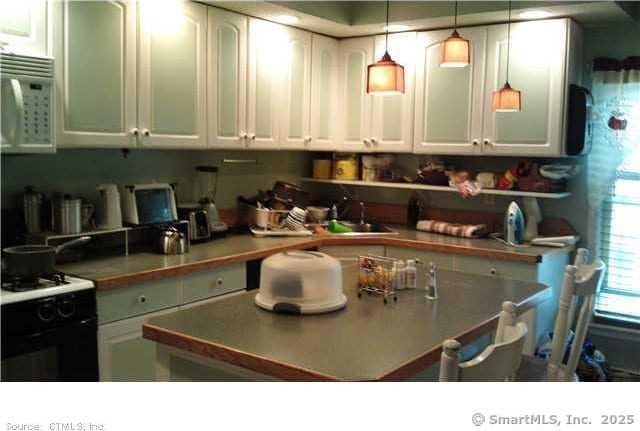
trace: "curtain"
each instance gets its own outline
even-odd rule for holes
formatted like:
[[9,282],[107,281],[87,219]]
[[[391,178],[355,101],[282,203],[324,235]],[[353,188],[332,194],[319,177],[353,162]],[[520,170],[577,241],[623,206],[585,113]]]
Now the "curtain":
[[603,203],[609,192],[612,183],[622,168],[632,160],[640,156],[640,56],[620,60],[605,58],[595,58],[594,64],[592,88],[593,102],[591,113],[592,147],[587,160],[588,201],[590,210],[587,243],[589,248],[594,254],[599,254],[600,236],[600,217]]

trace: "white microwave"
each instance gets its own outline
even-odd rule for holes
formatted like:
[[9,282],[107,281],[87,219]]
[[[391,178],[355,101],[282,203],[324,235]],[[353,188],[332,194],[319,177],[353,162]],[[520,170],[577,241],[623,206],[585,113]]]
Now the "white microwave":
[[0,55],[0,75],[1,85],[0,89],[1,107],[1,145],[3,153],[55,152],[55,145],[53,116],[54,108],[54,59],[47,57],[36,57],[3,52]]

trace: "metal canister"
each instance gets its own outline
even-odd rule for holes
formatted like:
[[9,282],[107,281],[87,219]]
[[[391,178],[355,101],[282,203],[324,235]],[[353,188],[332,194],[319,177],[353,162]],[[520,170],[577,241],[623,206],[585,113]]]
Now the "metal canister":
[[57,213],[56,215],[58,232],[64,234],[71,234],[80,233],[82,230],[82,199],[64,199],[57,202]]
[[358,175],[359,167],[358,158],[356,154],[336,154],[334,162],[334,167],[333,178],[339,180],[358,180]]
[[25,223],[27,232],[31,234],[42,232],[41,220],[42,222],[42,212],[43,194],[34,192],[31,190],[26,190],[23,196],[23,207]]

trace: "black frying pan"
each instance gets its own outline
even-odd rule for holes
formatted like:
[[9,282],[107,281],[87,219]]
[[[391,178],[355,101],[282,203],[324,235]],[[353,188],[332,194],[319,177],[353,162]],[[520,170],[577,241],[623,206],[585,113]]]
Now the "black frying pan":
[[12,277],[18,277],[23,279],[30,280],[53,273],[57,254],[61,251],[68,248],[84,244],[91,240],[91,236],[84,236],[64,243],[56,247],[44,245],[30,245],[10,247],[4,249],[3,251],[8,275]]

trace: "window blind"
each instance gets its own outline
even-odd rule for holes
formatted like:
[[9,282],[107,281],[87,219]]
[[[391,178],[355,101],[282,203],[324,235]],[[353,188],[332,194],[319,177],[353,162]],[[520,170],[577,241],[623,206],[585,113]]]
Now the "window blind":
[[618,177],[613,183],[603,206],[601,225],[601,255],[607,264],[607,270],[602,289],[597,299],[596,311],[599,315],[615,319],[640,322],[640,155],[637,150],[633,158],[618,173]]

